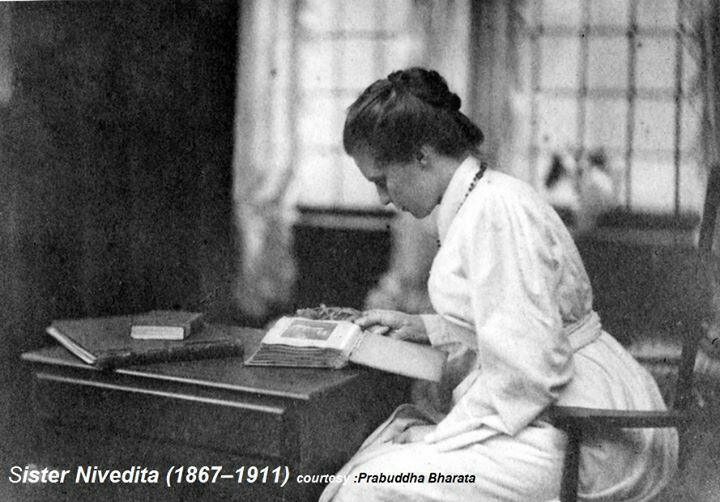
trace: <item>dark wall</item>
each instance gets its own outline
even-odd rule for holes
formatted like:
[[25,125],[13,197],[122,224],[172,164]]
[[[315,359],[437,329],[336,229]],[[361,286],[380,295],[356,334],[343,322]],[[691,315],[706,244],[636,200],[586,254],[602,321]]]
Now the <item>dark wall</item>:
[[698,261],[694,246],[689,243],[670,244],[600,239],[591,236],[580,240],[578,246],[593,287],[595,309],[600,315],[604,328],[625,345],[644,340],[680,340],[681,332],[678,328],[680,323],[686,326],[692,326],[710,318],[711,298],[711,277],[705,274]]
[[301,223],[294,227],[294,250],[297,269],[297,278],[293,303],[293,309],[312,307],[320,305],[351,307],[360,309],[364,307],[367,295],[388,268],[391,254],[391,239],[389,230],[330,229]]
[[0,421],[2,440],[14,434],[13,423],[22,422],[24,367],[17,361],[21,352],[49,343],[43,329],[53,318],[115,314],[174,307],[203,310],[213,317],[232,315],[230,285],[233,275],[232,174],[231,170],[237,31],[237,2],[229,0],[182,2],[141,0],[113,2],[13,2],[11,56],[14,66],[14,90],[10,103],[0,106],[0,360],[3,391],[11,401]]

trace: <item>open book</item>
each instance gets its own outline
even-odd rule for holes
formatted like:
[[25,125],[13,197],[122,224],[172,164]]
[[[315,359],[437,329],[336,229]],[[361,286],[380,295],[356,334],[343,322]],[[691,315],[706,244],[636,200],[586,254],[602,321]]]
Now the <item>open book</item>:
[[364,331],[354,323],[346,321],[318,320],[299,317],[282,317],[265,335],[259,348],[248,360],[245,364],[259,366],[278,366],[340,368],[351,362],[410,377],[434,381],[439,381],[443,372],[446,356],[445,352],[423,345],[394,339]]

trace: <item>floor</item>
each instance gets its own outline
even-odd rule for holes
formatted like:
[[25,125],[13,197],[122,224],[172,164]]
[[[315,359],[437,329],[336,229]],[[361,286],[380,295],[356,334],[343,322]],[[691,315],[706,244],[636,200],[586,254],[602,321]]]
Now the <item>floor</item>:
[[706,408],[700,411],[697,422],[692,426],[684,440],[688,448],[688,458],[684,468],[674,481],[655,502],[716,502],[720,500],[720,393],[715,392],[714,403],[706,403]]
[[[695,388],[693,404],[694,420],[681,439],[687,454],[684,466],[670,485],[655,502],[720,502],[720,358],[709,357],[702,351],[697,357]],[[655,377],[667,402],[671,402],[675,375],[674,366],[659,364],[652,364],[647,366]],[[632,351],[636,357],[651,354],[657,356],[665,353],[680,352],[678,347],[647,346]]]

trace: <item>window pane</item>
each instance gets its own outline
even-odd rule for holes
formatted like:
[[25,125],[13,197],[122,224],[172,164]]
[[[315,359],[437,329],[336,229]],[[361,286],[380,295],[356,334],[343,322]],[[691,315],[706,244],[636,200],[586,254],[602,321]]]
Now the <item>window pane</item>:
[[337,17],[337,11],[340,3],[332,0],[305,0],[303,7],[299,15],[299,20],[301,27],[313,34],[323,33],[332,29],[334,25],[334,21]]
[[696,151],[700,151],[700,140],[701,110],[695,103],[689,100],[683,100],[682,105],[681,138],[681,150],[687,152]]
[[382,60],[376,62],[377,78],[384,77],[391,72],[403,68],[412,64],[422,64],[421,60],[411,62],[413,55],[420,53],[421,49],[418,41],[409,36],[404,36],[377,42],[379,54],[382,56]]
[[631,202],[632,208],[654,212],[673,212],[675,205],[675,177],[672,155],[637,153],[634,157],[632,163]]
[[375,43],[371,40],[348,40],[336,42],[336,49],[338,53],[337,59],[341,69],[341,74],[338,86],[342,88],[351,88],[361,82],[363,86],[371,83],[368,76],[377,74],[378,72],[376,61]]
[[587,101],[586,132],[585,143],[588,148],[595,148],[600,147],[622,149],[626,149],[627,110],[628,106],[627,100],[615,99],[595,99]]
[[336,146],[341,143],[342,129],[341,116],[345,109],[340,105],[339,100],[332,97],[314,94],[305,97],[301,102],[298,114],[298,131],[300,143],[311,146],[316,145]]
[[311,148],[302,148],[299,154],[299,158],[302,168],[297,171],[295,183],[295,189],[297,193],[297,200],[299,204],[321,206],[331,206],[339,204],[342,187],[342,173],[337,167],[336,159],[334,155]]
[[340,8],[340,28],[346,30],[375,30],[379,28],[378,4],[378,0],[344,0],[337,3]]
[[593,26],[627,27],[629,23],[629,0],[590,0],[590,21]]
[[679,185],[680,207],[681,211],[689,211],[698,213],[702,212],[704,197],[705,186],[707,178],[707,174],[701,166],[696,154],[687,153],[681,156],[680,171],[680,187]]
[[675,90],[676,45],[674,37],[639,37],[636,43],[637,57],[636,80],[638,89],[664,89]]
[[548,26],[568,26],[579,27],[582,21],[582,13],[581,8],[582,2],[578,0],[544,0],[542,3],[542,24]]
[[333,80],[335,73],[333,66],[333,43],[329,40],[316,40],[312,41],[308,41],[301,45],[299,49],[299,64],[300,72],[299,83],[301,88],[306,89],[331,89],[336,85]]
[[628,57],[628,43],[626,37],[598,37],[589,39],[588,68],[588,85],[589,89],[604,88],[619,88],[623,89],[627,87]]
[[409,23],[413,15],[413,0],[394,0],[391,2],[383,1],[381,4],[381,19],[384,24],[384,29],[393,32],[404,32],[410,29]]
[[530,95],[532,82],[533,54],[533,45],[529,37],[521,37],[516,45],[517,57],[517,68],[518,90],[523,93]]
[[497,166],[500,169],[535,186],[535,174],[538,172],[531,163],[531,158],[528,152],[515,152],[512,157],[512,159],[507,165]]
[[668,151],[667,155],[671,160],[674,141],[675,106],[673,102],[667,101],[645,100],[636,101],[634,129],[634,149],[639,150],[663,150]]
[[574,147],[577,143],[577,101],[573,99],[548,97],[538,96],[538,135],[536,140],[538,145],[543,149],[550,148],[565,149],[569,147]]
[[541,57],[540,84],[542,89],[549,89],[566,88],[577,89],[579,80],[579,39],[575,37],[543,37],[540,42]]
[[675,28],[677,21],[677,0],[638,0],[637,14],[638,26],[641,28]]

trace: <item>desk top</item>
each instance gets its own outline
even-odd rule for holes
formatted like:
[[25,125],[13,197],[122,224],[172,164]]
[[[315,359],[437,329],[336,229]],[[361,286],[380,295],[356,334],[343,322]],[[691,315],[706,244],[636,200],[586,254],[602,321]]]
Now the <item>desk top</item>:
[[[323,369],[250,367],[244,365],[242,357],[227,357],[223,358],[180,361],[131,366],[112,370],[109,374],[126,375],[151,380],[172,382],[233,391],[250,392],[254,394],[303,400],[309,400],[313,397],[349,382],[372,370],[361,368],[348,368],[339,370]],[[70,368],[104,374],[95,368],[84,363],[61,346],[52,346],[22,354],[21,359],[36,364]],[[256,350],[265,332],[257,329],[239,328],[244,344],[244,358],[248,357]]]

